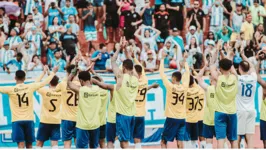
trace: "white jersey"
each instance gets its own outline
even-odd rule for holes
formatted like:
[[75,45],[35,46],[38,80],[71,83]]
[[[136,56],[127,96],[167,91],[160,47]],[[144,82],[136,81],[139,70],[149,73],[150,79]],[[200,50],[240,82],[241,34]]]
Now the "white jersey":
[[254,72],[249,75],[242,75],[238,76],[238,92],[236,98],[237,110],[246,111],[254,110],[255,108],[254,99],[256,91],[257,83],[257,74]]

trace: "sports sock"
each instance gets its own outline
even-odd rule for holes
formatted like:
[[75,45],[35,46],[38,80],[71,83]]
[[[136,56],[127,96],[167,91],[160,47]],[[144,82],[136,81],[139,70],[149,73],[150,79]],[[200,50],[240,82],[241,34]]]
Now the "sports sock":
[[207,143],[206,145],[206,149],[213,149],[212,144],[211,143]]
[[115,140],[114,145],[115,149],[121,149],[119,140],[117,140],[119,139]]
[[192,148],[191,143],[191,141],[184,141],[184,145],[185,149],[191,149]]
[[197,150],[199,148],[198,143],[198,141],[191,141],[192,149],[196,148]]
[[42,147],[36,146],[36,149],[42,149]]
[[141,143],[136,143],[135,145],[135,149],[141,149],[142,147],[141,148]]
[[200,144],[200,149],[205,149],[206,147],[206,141],[201,141]]
[[54,145],[56,146],[52,146],[52,149],[58,149],[59,148],[58,145]]
[[228,145],[226,141],[225,140],[224,147],[226,149],[228,149]]
[[241,138],[240,145],[240,149],[245,149],[245,142],[244,138]]

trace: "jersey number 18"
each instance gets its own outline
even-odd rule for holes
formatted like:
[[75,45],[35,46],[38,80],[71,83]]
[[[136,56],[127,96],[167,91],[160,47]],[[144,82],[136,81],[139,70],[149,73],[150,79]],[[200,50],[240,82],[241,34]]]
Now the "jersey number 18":
[[247,84],[245,85],[244,83],[240,83],[242,84],[242,92],[241,96],[251,97],[252,93],[252,89],[253,85],[251,84]]

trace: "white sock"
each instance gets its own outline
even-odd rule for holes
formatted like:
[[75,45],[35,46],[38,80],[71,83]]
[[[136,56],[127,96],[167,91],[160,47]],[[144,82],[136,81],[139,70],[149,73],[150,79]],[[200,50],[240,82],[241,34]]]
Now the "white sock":
[[199,148],[198,143],[198,141],[191,141],[192,149],[196,148],[197,150]]
[[206,147],[206,141],[201,141],[200,144],[200,149],[205,149]]
[[36,146],[36,149],[42,149],[42,147]]
[[115,140],[114,144],[114,148],[117,149],[121,149],[119,140],[117,140],[119,139]]
[[240,144],[240,149],[245,149],[245,142],[244,138],[242,138]]
[[213,149],[212,144],[211,143],[207,143],[206,145],[206,149]]
[[184,141],[184,145],[185,149],[191,149],[192,148],[191,141]]
[[228,146],[226,141],[225,140],[224,147],[226,149],[228,149]]
[[136,143],[135,145],[135,149],[141,149],[142,147],[141,148],[141,143]]
[[58,149],[59,148],[58,145],[54,145],[56,146],[52,146],[52,149]]

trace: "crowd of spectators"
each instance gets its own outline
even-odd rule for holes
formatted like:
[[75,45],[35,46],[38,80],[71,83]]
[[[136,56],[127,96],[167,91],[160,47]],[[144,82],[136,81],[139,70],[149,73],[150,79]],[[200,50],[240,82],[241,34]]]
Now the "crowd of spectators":
[[[255,66],[258,60],[264,57],[258,55],[266,53],[266,44],[265,27],[266,13],[263,0],[152,0],[42,0],[1,0],[0,2],[9,2],[13,3],[21,8],[21,14],[17,16],[10,14],[6,14],[7,9],[0,7],[0,72],[5,72],[9,73],[17,70],[34,71],[42,70],[45,63],[51,68],[59,65],[59,71],[64,72],[66,66],[79,60],[79,70],[86,70],[89,66],[93,65],[94,70],[100,72],[113,72],[109,61],[115,51],[120,51],[117,63],[120,64],[126,59],[124,52],[129,51],[139,60],[148,72],[153,72],[158,70],[158,65],[163,53],[167,54],[165,61],[165,68],[177,69],[181,70],[185,61],[189,63],[190,68],[199,69],[204,65],[202,60],[207,60],[218,51],[222,52],[226,55],[234,57],[233,61],[236,68],[242,60],[240,53],[241,49],[244,49],[244,54]],[[261,74],[265,72],[266,65],[266,61],[263,61]],[[104,36],[104,40],[99,38]]]

